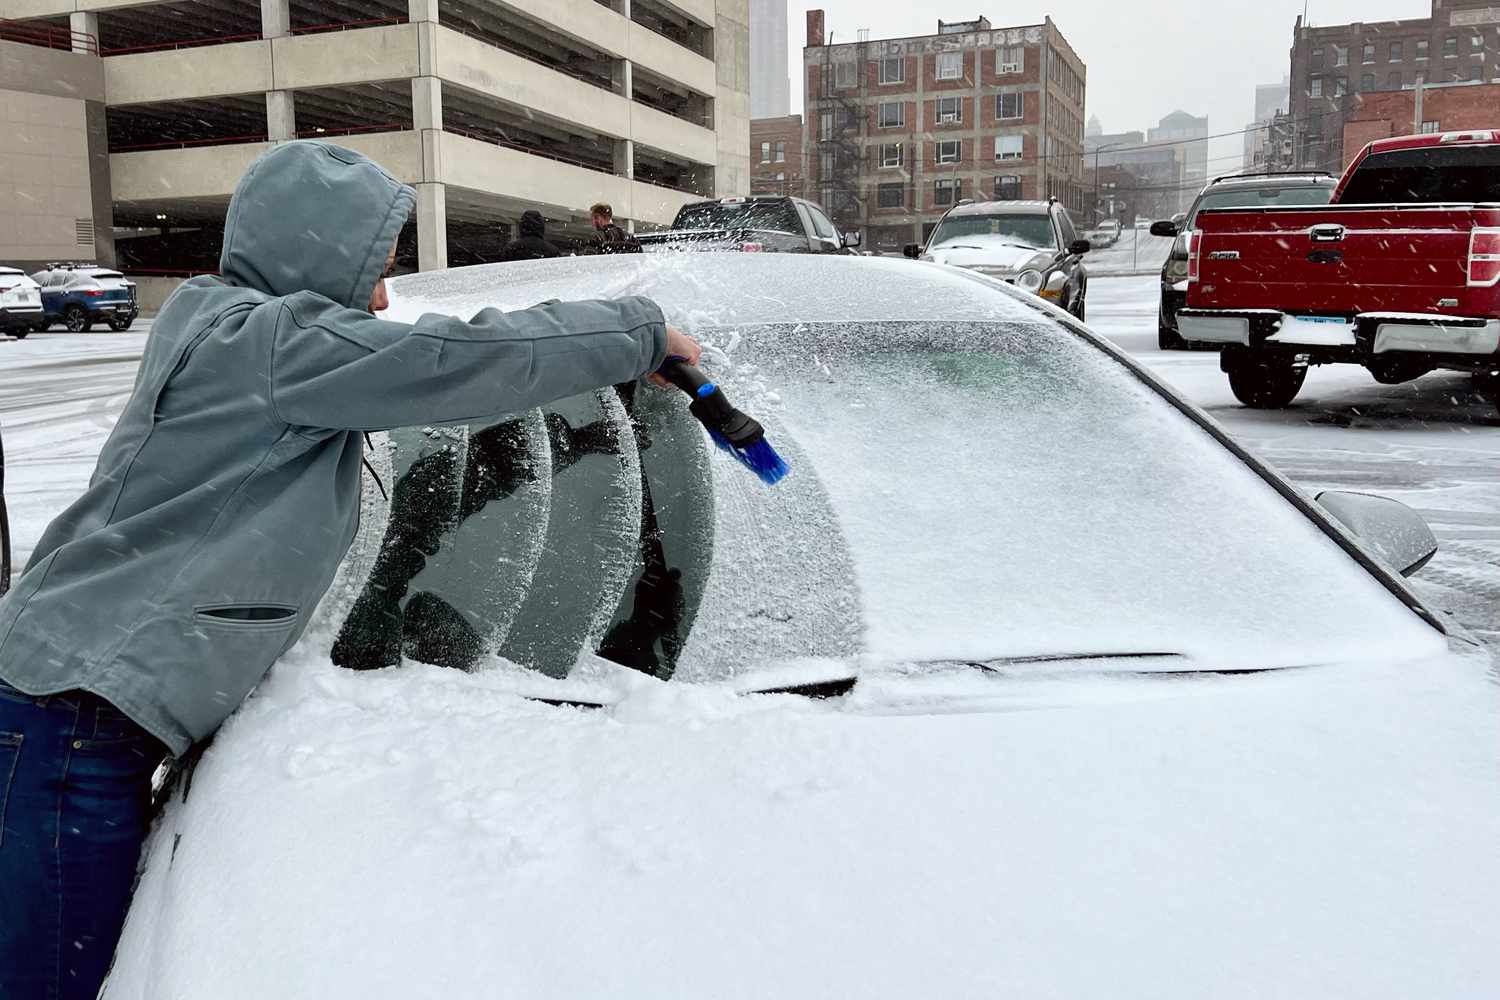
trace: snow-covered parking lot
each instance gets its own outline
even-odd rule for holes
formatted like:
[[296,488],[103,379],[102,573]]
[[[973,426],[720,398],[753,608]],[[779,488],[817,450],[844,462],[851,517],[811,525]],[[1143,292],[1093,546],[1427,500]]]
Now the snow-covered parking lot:
[[[1156,276],[1094,277],[1088,300],[1090,326],[1144,361],[1228,427],[1243,442],[1307,489],[1340,488],[1378,492],[1408,502],[1428,520],[1441,542],[1441,552],[1415,580],[1422,595],[1486,639],[1500,643],[1500,416],[1475,390],[1467,376],[1438,372],[1399,386],[1380,386],[1361,369],[1339,366],[1313,369],[1294,407],[1280,412],[1248,411],[1233,399],[1214,355],[1156,350]],[[0,344],[0,417],[7,457],[7,490],[18,571],[51,516],[85,487],[95,458],[130,389],[149,325],[142,320],[131,333],[45,334]]]

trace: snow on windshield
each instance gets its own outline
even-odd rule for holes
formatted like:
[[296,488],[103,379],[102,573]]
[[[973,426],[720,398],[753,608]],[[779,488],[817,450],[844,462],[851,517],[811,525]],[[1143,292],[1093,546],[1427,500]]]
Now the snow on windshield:
[[[796,283],[750,282],[726,297],[714,264],[692,269],[653,264],[592,273],[593,288],[611,295],[646,290],[708,344],[704,363],[740,407],[758,418],[797,471],[783,486],[768,490],[727,458],[714,454],[709,488],[712,550],[673,556],[684,571],[681,657],[660,672],[700,681],[802,657],[913,660],[1088,652],[1172,652],[1212,666],[1269,666],[1386,655],[1423,655],[1441,647],[1441,639],[1265,483],[1107,356],[1003,296],[950,301],[951,311],[990,312],[989,321],[713,323],[716,317],[839,312],[839,297],[802,298]],[[549,265],[562,280],[503,289],[462,287],[456,300],[527,303],[577,291],[579,273]],[[926,298],[952,279],[946,272],[923,267],[924,280],[889,283],[908,312],[925,312]],[[455,296],[408,294],[398,309],[455,308]],[[460,285],[461,272],[440,279]]]
[[940,224],[930,240],[930,246],[934,247],[978,236],[993,236],[1042,249],[1056,249],[1056,240],[1050,218],[1044,214],[996,214],[951,216]]

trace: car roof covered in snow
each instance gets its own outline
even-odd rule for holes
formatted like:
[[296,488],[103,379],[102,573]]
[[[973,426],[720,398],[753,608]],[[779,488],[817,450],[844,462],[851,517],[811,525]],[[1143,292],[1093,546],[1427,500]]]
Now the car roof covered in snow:
[[947,213],[948,217],[956,217],[991,214],[1001,211],[1010,214],[1046,215],[1053,203],[1037,200],[989,200],[958,205]]

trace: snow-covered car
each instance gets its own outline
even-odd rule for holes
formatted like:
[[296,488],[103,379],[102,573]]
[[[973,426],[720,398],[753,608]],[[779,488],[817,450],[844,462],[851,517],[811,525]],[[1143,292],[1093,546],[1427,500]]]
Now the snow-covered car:
[[950,209],[936,225],[925,246],[913,244],[904,247],[907,257],[970,269],[1001,280],[1050,301],[1081,319],[1085,318],[1088,274],[1081,260],[1091,247],[1088,240],[1079,238],[1066,208],[1055,200],[967,202]]
[[38,283],[17,268],[0,266],[0,333],[7,333],[22,340],[32,331],[40,328],[43,320],[43,308]]
[[1121,229],[1119,220],[1110,219],[1100,222],[1098,226],[1087,234],[1091,247],[1098,249],[1107,248],[1118,242],[1121,234]]
[[[1489,662],[1403,583],[1435,544],[1417,517],[1393,501],[1344,493],[1313,500],[1233,443],[1215,422],[1105,340],[1031,296],[962,269],[836,256],[705,254],[562,259],[424,273],[394,279],[392,319],[630,292],[651,296],[706,343],[704,366],[793,466],[789,478],[768,488],[709,444],[677,392],[634,386],[463,429],[417,429],[376,438],[360,535],[307,632],[207,749],[158,822],[106,996],[110,1000],[470,997],[979,998],[1482,997],[1500,980],[1500,724]],[[484,612],[484,657],[468,672],[408,661],[390,670],[344,671],[329,659],[363,588],[412,526],[385,507],[384,495],[456,510],[442,537],[426,538],[402,614],[439,589]],[[564,670],[532,670],[535,649],[572,650]]]
[[60,322],[70,333],[86,332],[96,323],[104,323],[117,332],[128,330],[139,314],[136,285],[119,271],[95,265],[58,264],[32,275],[40,287],[45,314],[42,329]]

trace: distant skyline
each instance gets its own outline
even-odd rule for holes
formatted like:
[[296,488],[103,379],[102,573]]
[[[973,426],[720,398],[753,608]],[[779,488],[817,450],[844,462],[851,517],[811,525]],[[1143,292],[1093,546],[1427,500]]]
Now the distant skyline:
[[[999,9],[983,0],[841,0],[818,3],[796,0],[789,11],[788,34],[792,113],[802,112],[803,93],[802,54],[807,9],[825,9],[828,29],[838,42],[855,40],[858,29],[869,28],[873,38],[935,34],[938,19],[961,22],[985,13],[996,27],[1040,23],[1049,15],[1088,67],[1086,116],[1098,116],[1105,132],[1146,131],[1177,109],[1209,119],[1209,134],[1235,133],[1253,122],[1256,86],[1280,82],[1287,74],[1295,20],[1303,13],[1303,0],[1268,0],[1253,4],[1216,4],[1207,18],[1200,7],[1174,0],[1054,0],[1019,0]],[[1426,18],[1431,12],[1430,0],[1310,0],[1307,6],[1311,24]],[[1208,169],[1210,175],[1238,170],[1243,159],[1244,135],[1234,134],[1210,141]]]

